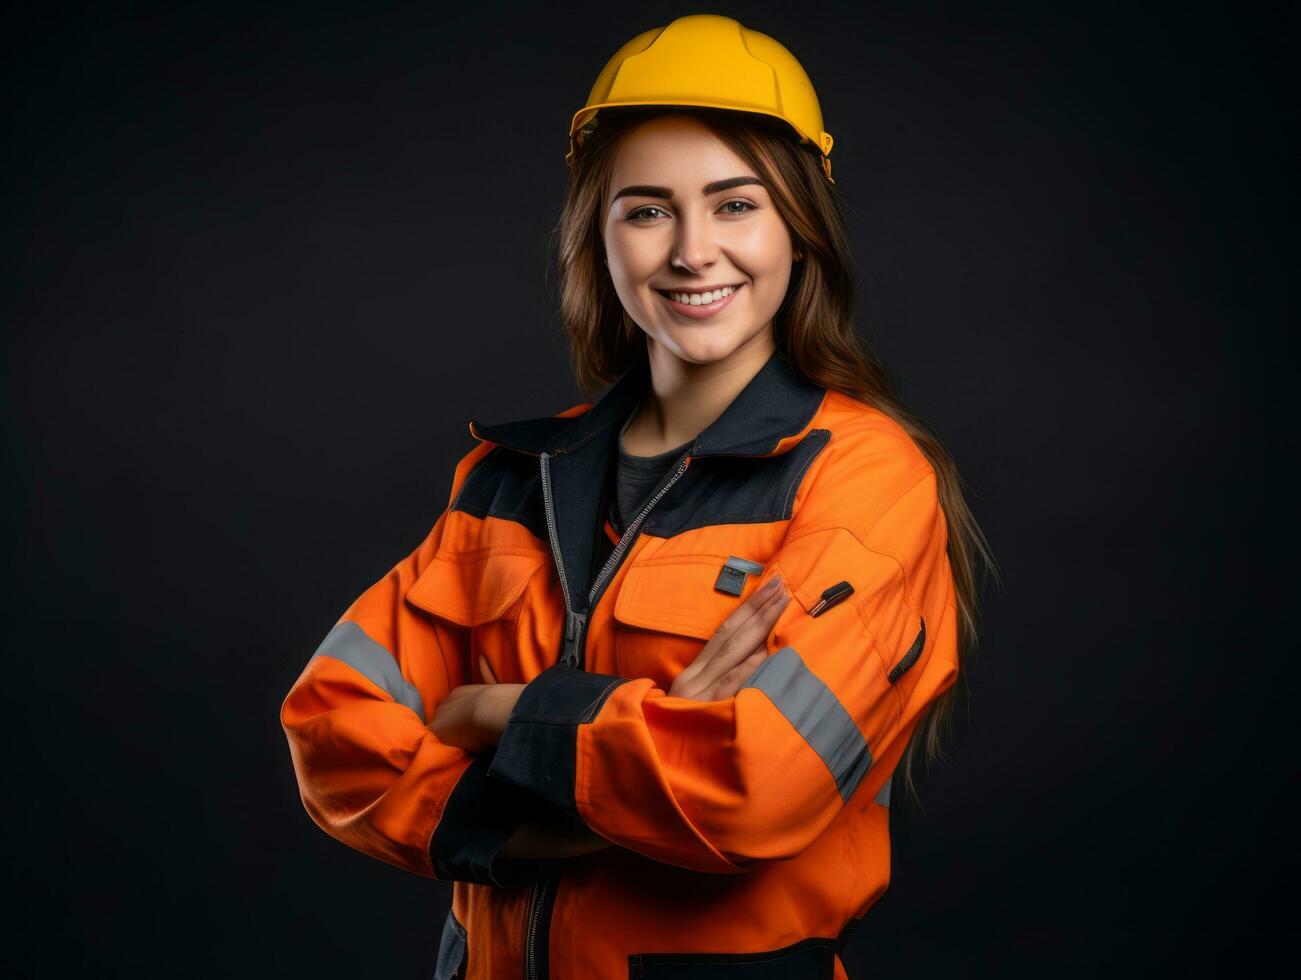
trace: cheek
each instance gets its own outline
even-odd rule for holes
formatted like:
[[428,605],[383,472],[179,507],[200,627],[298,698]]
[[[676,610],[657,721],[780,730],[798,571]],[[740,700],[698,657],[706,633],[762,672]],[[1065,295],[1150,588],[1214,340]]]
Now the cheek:
[[779,262],[774,263],[770,256],[762,266],[756,265],[746,269],[752,276],[752,287],[749,302],[750,309],[757,318],[765,320],[773,316],[786,296],[791,278],[790,266]]
[[618,283],[624,283],[634,288],[647,279],[654,273],[660,263],[662,250],[652,236],[629,234],[625,230],[617,228],[608,232],[605,240],[607,257],[612,275]]
[[775,229],[756,227],[734,242],[732,252],[735,261],[742,271],[751,277],[754,288],[752,302],[779,304],[786,291],[790,279],[793,250],[783,226],[779,226]]
[[788,274],[793,252],[789,234],[780,220],[772,222],[754,222],[746,227],[743,234],[733,242],[738,262],[744,262],[755,277],[779,275],[784,271]]

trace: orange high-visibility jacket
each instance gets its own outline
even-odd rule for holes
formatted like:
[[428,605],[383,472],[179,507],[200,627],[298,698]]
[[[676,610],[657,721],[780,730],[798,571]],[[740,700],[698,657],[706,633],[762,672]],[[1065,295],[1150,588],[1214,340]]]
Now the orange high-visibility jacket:
[[[318,826],[350,846],[412,873],[454,882],[452,906],[439,939],[437,978],[845,978],[838,950],[889,881],[889,779],[922,710],[957,677],[957,610],[935,472],[900,425],[862,402],[804,381],[775,352],[717,420],[699,434],[619,537],[603,510],[618,434],[649,383],[645,363],[629,368],[599,400],[550,416],[495,425],[469,424],[479,443],[457,464],[449,504],[419,546],[353,602],[324,639],[287,695],[280,711],[305,807]],[[769,656],[734,696],[713,702],[668,696],[670,684],[735,608],[777,572],[794,593],[768,638]],[[441,742],[427,726],[449,690],[478,682],[480,653],[501,682],[526,684],[496,751],[478,756]],[[569,861],[506,860],[496,854],[522,820],[563,811],[616,845]],[[608,538],[602,561],[596,534]]]

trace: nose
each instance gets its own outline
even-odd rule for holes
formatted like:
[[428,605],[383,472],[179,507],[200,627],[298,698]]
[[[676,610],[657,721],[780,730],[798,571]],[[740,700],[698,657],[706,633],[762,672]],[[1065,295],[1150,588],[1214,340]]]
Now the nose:
[[713,233],[712,225],[707,219],[693,215],[689,216],[683,215],[677,225],[677,232],[670,260],[670,265],[693,274],[710,265],[716,261],[719,249]]

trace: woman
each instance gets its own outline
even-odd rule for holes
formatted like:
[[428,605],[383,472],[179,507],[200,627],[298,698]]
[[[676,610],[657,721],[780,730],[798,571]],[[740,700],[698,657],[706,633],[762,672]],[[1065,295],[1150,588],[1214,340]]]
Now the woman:
[[937,727],[974,634],[973,564],[985,550],[945,450],[900,405],[882,368],[859,348],[851,323],[851,264],[816,97],[799,63],[775,41],[721,16],[688,16],[633,39],[612,58],[571,127],[571,181],[559,232],[563,311],[580,386],[614,381],[601,398],[546,417],[470,427],[479,444],[457,464],[450,502],[424,541],[347,609],[285,699],[282,713],[306,809],[322,828],[347,844],[404,869],[456,883],[438,954],[437,977],[846,977],[837,950],[889,881],[888,803],[891,777],[906,751],[934,755]]

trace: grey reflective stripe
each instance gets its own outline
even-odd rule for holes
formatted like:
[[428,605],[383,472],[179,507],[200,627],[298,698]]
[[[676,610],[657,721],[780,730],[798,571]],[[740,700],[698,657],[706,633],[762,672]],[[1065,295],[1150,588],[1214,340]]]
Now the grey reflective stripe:
[[884,807],[889,807],[892,781],[892,777],[885,781],[874,800],[875,803]]
[[424,718],[423,702],[419,691],[402,676],[397,660],[391,652],[368,636],[356,622],[346,621],[339,623],[330,631],[313,656],[327,656],[344,663],[356,670],[377,686],[386,691],[395,701],[408,707]]
[[824,682],[809,670],[795,649],[787,646],[771,654],[741,687],[754,687],[764,692],[822,759],[833,774],[843,800],[848,800],[871,765],[872,759],[867,743],[854,720]]

